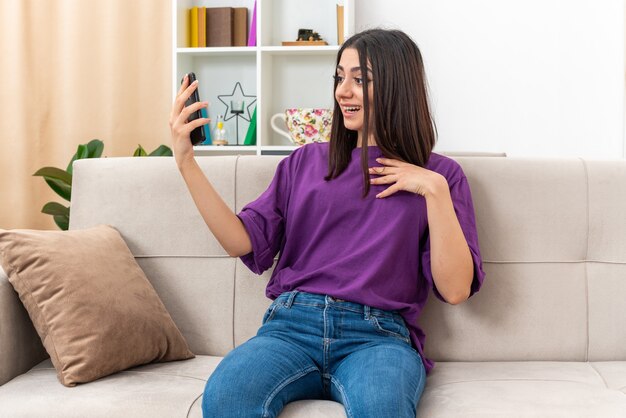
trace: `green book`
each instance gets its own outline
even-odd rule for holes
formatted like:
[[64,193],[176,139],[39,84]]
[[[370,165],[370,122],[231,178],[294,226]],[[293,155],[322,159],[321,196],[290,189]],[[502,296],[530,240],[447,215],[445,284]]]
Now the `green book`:
[[244,145],[256,145],[256,107],[255,107],[245,138]]

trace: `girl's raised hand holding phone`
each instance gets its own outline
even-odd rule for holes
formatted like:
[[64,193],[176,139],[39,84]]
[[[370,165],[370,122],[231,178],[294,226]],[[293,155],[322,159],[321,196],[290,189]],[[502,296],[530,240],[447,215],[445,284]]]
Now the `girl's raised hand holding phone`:
[[176,162],[179,167],[188,160],[193,159],[193,147],[190,137],[193,130],[210,122],[210,118],[199,118],[189,121],[189,117],[195,112],[208,107],[208,102],[199,101],[185,107],[187,101],[198,88],[198,81],[189,84],[189,76],[186,74],[183,79],[182,83],[172,107],[169,123],[171,131],[173,152]]

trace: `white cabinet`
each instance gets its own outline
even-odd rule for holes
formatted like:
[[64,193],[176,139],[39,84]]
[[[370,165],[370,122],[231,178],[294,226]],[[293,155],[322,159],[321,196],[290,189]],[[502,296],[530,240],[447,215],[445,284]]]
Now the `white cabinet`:
[[[194,147],[197,155],[233,154],[267,154],[288,152],[296,148],[288,140],[274,133],[270,126],[270,117],[289,108],[331,108],[333,104],[332,80],[338,48],[336,7],[338,3],[344,6],[344,39],[354,33],[354,0],[257,0],[257,47],[188,48],[188,35],[187,10],[194,6],[203,7],[248,7],[249,25],[253,15],[255,0],[172,0],[173,16],[173,100],[180,87],[180,81],[185,73],[194,71],[199,81],[199,92],[201,99],[210,101],[208,112],[211,119],[210,129],[212,136],[219,115],[225,115],[228,107],[218,99],[218,95],[230,95],[239,81],[244,94],[256,96],[256,101],[249,109],[251,115],[256,104],[257,120],[256,146],[235,146],[236,130],[236,121],[234,117],[225,122],[230,146],[211,146],[201,145]],[[281,46],[283,41],[295,41],[299,28],[313,29],[327,42],[329,46]],[[248,127],[248,121],[239,119],[239,144],[243,144]],[[249,106],[252,99],[244,98],[245,106]]]

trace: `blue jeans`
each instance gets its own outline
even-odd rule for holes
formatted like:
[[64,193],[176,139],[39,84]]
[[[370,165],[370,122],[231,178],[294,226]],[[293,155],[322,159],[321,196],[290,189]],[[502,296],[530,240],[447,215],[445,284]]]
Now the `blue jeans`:
[[425,385],[426,376],[421,357],[411,345],[406,325],[399,314],[325,296],[296,291],[281,294],[270,306],[263,317],[263,323],[256,336],[231,351],[218,366],[207,382],[203,397],[202,408],[204,418],[245,417],[277,417],[287,403],[298,400],[309,399],[332,400],[343,404],[348,418],[403,418],[415,418],[417,406]]

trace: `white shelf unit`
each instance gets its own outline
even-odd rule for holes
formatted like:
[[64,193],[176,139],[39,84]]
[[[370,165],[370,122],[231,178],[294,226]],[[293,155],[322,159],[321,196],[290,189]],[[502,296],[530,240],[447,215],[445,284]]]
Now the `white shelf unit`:
[[[195,155],[207,155],[240,154],[247,155],[282,154],[290,152],[297,147],[270,128],[270,117],[289,108],[331,108],[333,104],[332,80],[338,48],[336,4],[344,5],[344,40],[354,33],[355,0],[316,0],[257,0],[257,47],[233,47],[189,48],[187,42],[187,10],[193,7],[248,7],[248,25],[252,20],[255,0],[172,0],[173,20],[173,89],[172,102],[180,87],[180,82],[185,73],[194,72],[199,80],[199,92],[201,99],[210,102],[208,112],[211,119],[210,129],[212,137],[219,114],[224,115],[227,109],[217,95],[230,95],[238,81],[241,85],[245,95],[256,95],[256,102],[248,109],[251,117],[256,104],[257,118],[256,146],[235,145],[236,134],[234,118],[224,122],[230,146],[213,146],[201,145],[194,147]],[[281,46],[283,41],[294,41],[299,28],[313,29],[327,42],[329,46]],[[239,119],[239,143],[243,144],[249,123]]]

